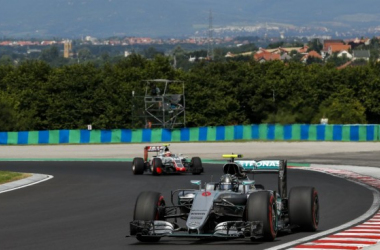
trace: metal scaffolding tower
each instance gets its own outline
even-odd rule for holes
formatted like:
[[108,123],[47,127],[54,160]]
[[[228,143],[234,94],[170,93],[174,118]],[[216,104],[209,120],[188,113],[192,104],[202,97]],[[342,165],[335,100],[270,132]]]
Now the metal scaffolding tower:
[[207,58],[212,61],[214,58],[214,47],[213,30],[213,19],[212,12],[210,9],[209,16],[209,21],[208,38],[208,45]]
[[184,81],[178,81],[162,79],[144,80],[145,88],[145,92],[144,96],[133,96],[133,103],[132,108],[134,125],[135,127],[144,126],[147,128],[154,128],[154,127],[171,129],[175,127],[185,127],[186,118],[185,113],[185,96]]

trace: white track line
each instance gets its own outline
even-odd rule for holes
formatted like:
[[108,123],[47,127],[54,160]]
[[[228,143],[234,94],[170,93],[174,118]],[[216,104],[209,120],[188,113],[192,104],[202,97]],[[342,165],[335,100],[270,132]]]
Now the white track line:
[[[296,248],[289,248],[290,246],[311,244],[310,242],[315,239],[325,237],[323,236],[328,236],[341,231],[361,222],[375,215],[375,217],[368,221],[371,221],[376,218],[377,219],[380,214],[376,214],[380,207],[380,193],[378,189],[361,182],[356,181],[358,180],[346,179],[352,181],[360,185],[364,186],[372,191],[373,197],[373,202],[369,210],[359,217],[354,220],[342,225],[322,232],[290,242],[267,249],[267,250],[294,249],[294,250],[311,249],[306,247],[304,249],[300,246]],[[305,170],[322,172],[324,173],[343,178],[342,171],[330,169],[320,169],[318,168],[314,169],[312,167],[308,168],[296,168]],[[379,225],[380,227],[380,223],[374,222],[370,223],[365,221],[361,226],[366,225],[372,225],[370,226]],[[322,244],[320,248],[313,248],[314,250],[319,249],[324,249]],[[363,177],[365,176],[354,174],[357,176]]]
[[[0,194],[3,193],[19,189],[31,186],[51,179],[55,176],[50,175],[34,174],[33,173],[33,176],[28,178],[27,178],[23,180],[16,181],[12,184],[9,185],[13,185],[17,183],[15,182],[23,182],[26,184],[16,185],[16,187],[6,189],[1,191],[0,189]],[[44,176],[43,179],[41,179],[37,181],[33,181],[33,177],[34,176],[35,176],[40,177],[41,175]],[[28,179],[32,181],[30,181],[26,180]],[[4,186],[8,184],[3,184]]]

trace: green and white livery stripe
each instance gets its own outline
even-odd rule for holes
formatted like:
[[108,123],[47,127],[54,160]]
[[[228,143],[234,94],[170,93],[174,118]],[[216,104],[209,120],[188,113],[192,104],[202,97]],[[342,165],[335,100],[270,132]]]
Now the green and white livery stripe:
[[247,161],[241,160],[243,161],[234,161],[237,163],[241,165],[244,169],[245,170],[268,170],[279,170],[280,168],[280,161],[278,160],[269,160],[257,161],[251,160]]

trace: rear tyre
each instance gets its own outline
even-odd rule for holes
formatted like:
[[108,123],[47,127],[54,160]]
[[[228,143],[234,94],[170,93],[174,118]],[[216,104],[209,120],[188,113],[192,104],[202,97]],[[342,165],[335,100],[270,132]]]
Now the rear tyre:
[[153,175],[160,175],[162,172],[162,162],[160,158],[153,158],[152,164],[151,167],[151,171]]
[[295,187],[290,190],[289,199],[289,216],[290,224],[294,226],[300,226],[302,230],[315,232],[318,228],[319,220],[319,200],[317,190],[313,187]]
[[[151,191],[146,191],[141,193],[138,197],[136,201],[134,212],[134,220],[152,221],[153,220],[164,220],[165,211],[164,206],[165,208],[165,202],[163,197],[160,193]],[[144,242],[158,242],[161,237],[152,237],[136,236],[137,240]]]
[[132,170],[134,175],[139,175],[143,174],[144,170],[145,170],[144,166],[144,162],[143,158],[137,158],[137,157],[133,159],[132,166]]
[[272,241],[276,238],[277,232],[277,210],[276,201],[273,193],[266,191],[260,191],[251,193],[248,199],[246,207],[246,221],[259,221],[263,222],[263,235],[264,239],[268,241]]
[[199,157],[193,157],[191,160],[191,166],[192,174],[195,175],[199,175],[203,172],[203,168],[201,160]]

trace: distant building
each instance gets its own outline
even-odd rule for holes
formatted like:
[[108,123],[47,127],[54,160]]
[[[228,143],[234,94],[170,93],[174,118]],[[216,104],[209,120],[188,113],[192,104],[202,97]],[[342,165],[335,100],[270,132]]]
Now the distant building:
[[351,47],[353,50],[359,46],[362,45],[369,46],[371,42],[371,39],[367,38],[362,39],[356,38],[355,39],[351,39],[347,40],[346,41],[347,44],[351,45]]
[[284,61],[288,61],[292,59],[292,57],[286,53],[283,53],[281,56],[280,60]]
[[231,58],[236,56],[236,55],[230,52],[226,52],[228,53],[224,56],[227,58]]
[[45,45],[43,46],[49,45],[53,45],[57,43],[56,41],[50,41],[44,40],[46,41],[43,41],[39,44],[41,45]]
[[41,53],[41,49],[27,49],[27,54],[32,54],[37,53],[35,54],[40,53]]
[[345,50],[340,51],[337,55],[337,57],[341,58],[343,57],[347,57],[345,58],[351,59],[353,58],[352,54],[351,54],[347,51]]
[[191,62],[195,62],[196,61],[196,57],[195,56],[193,57],[190,56],[189,60],[187,61]]
[[352,49],[351,45],[350,44],[346,44],[341,40],[325,40],[323,44],[322,55],[323,59],[324,58],[328,55],[327,54],[331,55],[334,53],[339,53],[343,51],[347,51],[346,52]]
[[13,42],[11,41],[2,41],[4,42],[0,42],[0,46],[11,46]]
[[322,50],[327,53],[329,49],[330,46],[333,45],[344,45],[344,42],[341,40],[333,40],[327,39],[329,40],[324,40],[323,43],[323,48]]
[[354,50],[353,53],[352,58],[353,56],[353,60],[363,59],[364,60],[369,61],[370,57],[370,51],[368,50]]
[[311,51],[306,54],[301,58],[301,62],[306,63],[308,58],[311,57],[317,58],[322,60],[322,56],[315,51],[313,50]]
[[132,53],[128,51],[124,51],[124,57],[127,57],[131,55]]
[[254,59],[257,61],[261,63],[268,61],[277,60],[281,60],[281,55],[276,53],[272,53],[266,50],[261,49],[255,54],[254,55]]
[[72,55],[72,41],[68,40],[67,40],[65,41],[64,42],[64,58],[70,58]]

